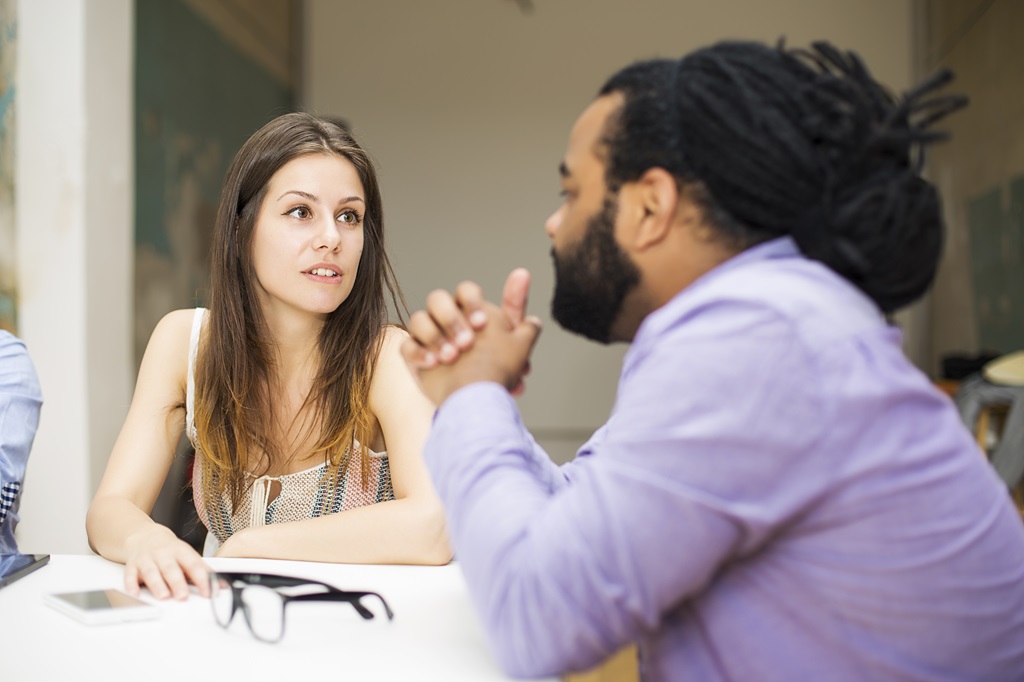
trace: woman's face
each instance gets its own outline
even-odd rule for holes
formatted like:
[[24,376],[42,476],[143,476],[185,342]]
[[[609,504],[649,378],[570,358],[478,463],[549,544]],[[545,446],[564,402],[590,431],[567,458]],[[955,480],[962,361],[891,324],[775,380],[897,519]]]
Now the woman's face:
[[256,221],[252,246],[252,255],[258,294],[267,317],[294,311],[308,312],[323,317],[337,309],[352,292],[363,247],[363,224],[366,205],[362,183],[353,164],[340,155],[315,153],[298,157],[285,164],[272,176]]

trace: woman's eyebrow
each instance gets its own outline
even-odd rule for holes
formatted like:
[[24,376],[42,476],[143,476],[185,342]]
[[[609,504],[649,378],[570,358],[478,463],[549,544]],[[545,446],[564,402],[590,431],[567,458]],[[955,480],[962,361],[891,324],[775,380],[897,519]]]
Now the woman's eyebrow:
[[288,190],[278,197],[278,201],[286,196],[290,194],[294,194],[306,199],[307,200],[316,203],[320,202],[317,196],[307,192],[299,190]]
[[[286,196],[290,194],[294,194],[314,203],[319,203],[319,199],[316,195],[300,190],[288,190],[278,197],[278,201]],[[353,195],[343,199],[340,203],[360,202],[365,204],[365,201],[362,197]]]

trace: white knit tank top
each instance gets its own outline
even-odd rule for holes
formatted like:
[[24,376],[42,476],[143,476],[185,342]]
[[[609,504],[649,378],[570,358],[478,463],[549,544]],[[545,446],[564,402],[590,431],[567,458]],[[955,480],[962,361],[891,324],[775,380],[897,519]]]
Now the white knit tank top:
[[[199,518],[220,544],[235,532],[244,528],[318,517],[383,501],[394,499],[387,454],[370,451],[368,485],[364,490],[362,483],[362,462],[360,457],[353,456],[347,469],[340,475],[329,475],[328,465],[324,462],[303,471],[272,477],[247,474],[250,485],[246,490],[237,509],[232,509],[230,500],[225,494],[213,510],[204,505],[204,491],[207,484],[203,477],[202,454],[198,447],[194,422],[194,372],[205,309],[196,308],[191,332],[186,394],[186,427],[188,436],[196,452],[196,464],[193,468],[193,497]],[[280,484],[280,491],[273,501],[267,501],[274,481]]]

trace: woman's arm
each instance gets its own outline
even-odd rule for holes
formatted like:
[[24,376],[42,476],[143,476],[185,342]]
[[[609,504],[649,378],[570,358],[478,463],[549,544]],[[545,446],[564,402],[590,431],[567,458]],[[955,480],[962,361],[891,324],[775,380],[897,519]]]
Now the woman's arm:
[[190,334],[194,310],[179,310],[165,316],[153,332],[142,362],[132,403],[87,516],[86,524],[90,546],[105,558],[126,564],[125,587],[130,593],[137,593],[142,583],[158,598],[174,597],[180,599],[188,597],[188,581],[195,583],[204,595],[207,588],[207,568],[199,555],[168,528],[154,522],[149,515],[170,468],[185,419],[184,401]]
[[313,519],[269,525],[240,531],[227,540],[216,555],[354,563],[442,564],[451,560],[442,507],[431,483],[421,455],[434,410],[415,383],[399,351],[406,332],[388,327],[370,389],[369,404],[382,429],[387,449],[396,499]]

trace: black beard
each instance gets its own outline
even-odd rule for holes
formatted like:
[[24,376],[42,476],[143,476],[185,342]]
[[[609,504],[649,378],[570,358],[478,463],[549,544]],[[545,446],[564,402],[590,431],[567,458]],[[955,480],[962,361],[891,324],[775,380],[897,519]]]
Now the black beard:
[[614,195],[607,195],[601,212],[589,219],[584,237],[573,250],[561,255],[552,248],[556,282],[551,307],[552,316],[558,324],[567,330],[603,344],[610,343],[611,329],[620,312],[624,298],[640,282],[640,271],[615,241],[614,228],[617,205]]

